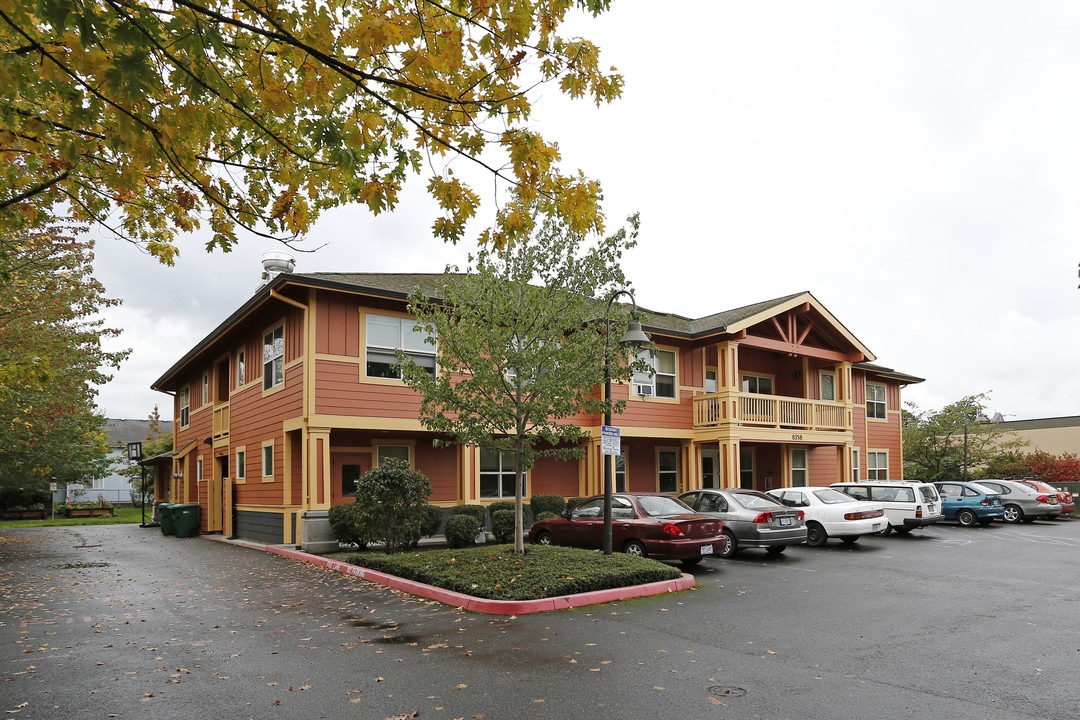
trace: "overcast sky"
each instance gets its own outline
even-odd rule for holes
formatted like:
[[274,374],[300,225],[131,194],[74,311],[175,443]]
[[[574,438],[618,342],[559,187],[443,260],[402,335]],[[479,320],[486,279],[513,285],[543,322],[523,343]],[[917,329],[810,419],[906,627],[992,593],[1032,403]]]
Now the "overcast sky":
[[[559,141],[567,170],[579,168],[602,181],[610,230],[631,212],[641,212],[642,235],[624,265],[640,307],[697,317],[807,289],[877,356],[877,363],[927,380],[905,389],[903,397],[927,411],[972,394],[990,392],[989,409],[1011,420],[1080,414],[1080,293],[1077,275],[1080,244],[1080,4],[1073,2],[972,0],[811,2],[688,0],[666,3],[615,0],[613,12],[575,24],[627,78],[623,99],[601,108],[562,100],[554,88],[544,89],[533,124],[547,137]],[[127,243],[100,236],[97,249],[96,275],[125,304],[106,317],[126,331],[117,346],[133,348],[132,357],[100,395],[99,404],[110,418],[145,418],[156,404],[171,419],[171,399],[148,387],[257,290],[262,253],[281,246],[251,238],[232,254],[205,254],[199,235],[184,240],[178,266],[166,269]],[[322,218],[304,244],[316,252],[298,254],[297,271],[441,272],[448,261],[464,264],[469,245],[445,246],[428,231],[434,212],[422,197],[423,182],[413,182],[410,196],[395,215],[374,218],[359,208],[342,209]]]

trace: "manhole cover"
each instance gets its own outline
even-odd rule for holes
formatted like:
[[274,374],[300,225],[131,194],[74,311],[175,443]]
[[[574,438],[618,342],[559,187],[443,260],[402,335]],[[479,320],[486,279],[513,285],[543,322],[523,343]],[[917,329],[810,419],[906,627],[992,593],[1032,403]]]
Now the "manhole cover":
[[740,687],[724,686],[713,686],[709,688],[710,695],[711,694],[718,697],[739,697],[743,696],[747,693],[746,689]]

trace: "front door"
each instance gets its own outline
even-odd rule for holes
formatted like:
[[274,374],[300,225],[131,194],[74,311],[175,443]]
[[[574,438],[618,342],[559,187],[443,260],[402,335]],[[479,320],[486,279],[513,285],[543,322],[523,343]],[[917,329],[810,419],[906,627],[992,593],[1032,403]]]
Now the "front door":
[[740,481],[740,487],[746,489],[754,489],[754,452],[753,448],[747,447],[740,447],[740,465],[739,469]]
[[701,459],[702,488],[720,488],[719,459],[719,451],[715,449],[702,450]]
[[332,458],[332,504],[336,504],[353,501],[356,493],[356,481],[366,473],[371,467],[371,455],[367,453],[333,453]]

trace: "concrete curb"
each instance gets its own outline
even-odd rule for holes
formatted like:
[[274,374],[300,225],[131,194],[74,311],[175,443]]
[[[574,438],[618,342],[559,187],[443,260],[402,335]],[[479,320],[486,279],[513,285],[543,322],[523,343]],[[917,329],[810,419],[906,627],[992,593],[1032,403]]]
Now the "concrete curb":
[[526,601],[508,601],[479,598],[443,589],[282,546],[265,546],[266,551],[291,559],[309,563],[347,574],[408,593],[474,612],[498,615],[517,615],[552,611],[687,590],[695,585],[695,577],[684,573],[678,579],[612,589]]

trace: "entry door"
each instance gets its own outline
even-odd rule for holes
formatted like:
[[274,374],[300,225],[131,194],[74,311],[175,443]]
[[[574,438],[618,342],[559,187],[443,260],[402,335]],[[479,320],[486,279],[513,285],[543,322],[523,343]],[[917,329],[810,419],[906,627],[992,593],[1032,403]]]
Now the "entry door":
[[754,448],[740,447],[740,487],[746,489],[754,489]]
[[228,457],[218,457],[213,460],[211,476],[209,480],[207,503],[207,511],[206,526],[207,532],[220,532],[224,530],[224,513],[225,501],[223,487],[223,478],[227,477]]
[[719,450],[702,450],[701,456],[702,488],[720,488],[719,455]]
[[371,467],[371,455],[367,453],[333,453],[332,458],[332,481],[333,485],[331,495],[334,505],[343,501],[350,501],[355,497],[356,489],[355,481],[365,474]]

